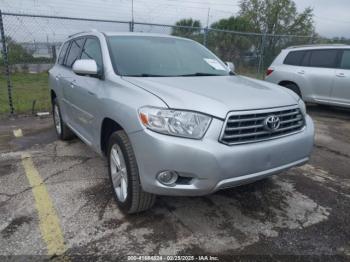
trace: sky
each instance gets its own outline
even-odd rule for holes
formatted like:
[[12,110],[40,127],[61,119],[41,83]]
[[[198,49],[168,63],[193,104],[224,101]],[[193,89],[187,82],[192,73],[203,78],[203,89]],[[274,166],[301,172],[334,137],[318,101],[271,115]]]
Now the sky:
[[[141,22],[171,24],[182,18],[192,18],[201,20],[203,25],[214,22],[219,19],[238,14],[240,0],[134,0],[134,13],[135,21]],[[129,21],[131,18],[131,0],[27,0],[0,0],[0,8],[4,12],[14,12],[38,14],[91,18],[106,19]],[[314,10],[316,31],[323,36],[328,37],[337,37],[344,36],[350,38],[350,0],[295,0],[298,10],[301,11],[310,5]],[[208,13],[209,8],[209,18]]]

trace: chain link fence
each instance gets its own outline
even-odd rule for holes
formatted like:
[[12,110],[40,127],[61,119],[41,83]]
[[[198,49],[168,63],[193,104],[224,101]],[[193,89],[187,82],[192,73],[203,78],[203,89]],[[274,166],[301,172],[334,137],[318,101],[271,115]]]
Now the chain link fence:
[[283,48],[293,45],[307,44],[323,42],[326,40],[307,36],[273,35],[208,28],[190,27],[123,21],[119,21],[52,16],[9,13],[2,13],[0,21],[1,37],[1,47],[0,68],[2,73],[0,77],[0,114],[9,113],[23,113],[49,110],[50,106],[47,71],[51,68],[56,58],[60,45],[69,35],[82,31],[93,29],[101,31],[138,32],[168,34],[192,39],[206,46],[224,61],[233,61],[238,73],[253,77],[262,78],[267,67]]

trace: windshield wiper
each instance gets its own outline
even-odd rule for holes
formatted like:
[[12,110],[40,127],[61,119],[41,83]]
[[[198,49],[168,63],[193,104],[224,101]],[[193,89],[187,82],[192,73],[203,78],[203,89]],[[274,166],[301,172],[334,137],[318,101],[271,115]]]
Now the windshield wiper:
[[122,76],[129,77],[183,77],[200,76],[226,76],[224,75],[218,74],[206,73],[198,72],[196,73],[191,74],[175,75],[165,75],[149,74],[145,73],[141,74],[129,75],[124,75]]
[[149,74],[144,73],[142,74],[128,75],[124,75],[122,76],[131,77],[170,77],[169,75],[165,75]]
[[178,75],[184,77],[199,76],[225,76],[220,74],[204,73],[199,72],[191,74]]

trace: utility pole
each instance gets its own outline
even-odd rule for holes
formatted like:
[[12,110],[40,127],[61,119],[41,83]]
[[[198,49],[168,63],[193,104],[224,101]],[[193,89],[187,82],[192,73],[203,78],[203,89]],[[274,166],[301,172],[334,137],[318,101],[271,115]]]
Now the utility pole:
[[210,8],[208,8],[207,19],[206,27],[209,28],[210,12]]
[[210,12],[210,8],[208,8],[207,18],[206,27],[205,26],[204,31],[203,42],[204,46],[207,46],[207,42],[209,26]]
[[49,37],[47,33],[46,35],[46,44],[48,51],[48,55],[50,56],[51,55],[51,51],[52,51],[51,47],[49,43]]
[[258,68],[258,75],[260,76],[262,74],[262,70],[264,67],[264,62],[265,48],[267,35],[268,31],[267,27],[266,26],[264,34],[260,37],[262,37],[260,53]]
[[134,30],[134,0],[131,0],[131,20],[129,28],[130,32],[133,32]]

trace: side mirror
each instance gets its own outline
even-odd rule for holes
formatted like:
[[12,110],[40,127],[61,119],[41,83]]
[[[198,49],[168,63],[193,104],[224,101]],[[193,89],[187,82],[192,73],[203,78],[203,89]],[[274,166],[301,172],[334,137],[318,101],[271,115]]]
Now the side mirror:
[[74,73],[78,74],[79,75],[84,75],[97,76],[98,74],[98,68],[95,60],[91,59],[81,59],[75,61],[72,68]]
[[235,72],[235,67],[234,63],[230,62],[226,62],[226,64],[228,68],[231,72]]

